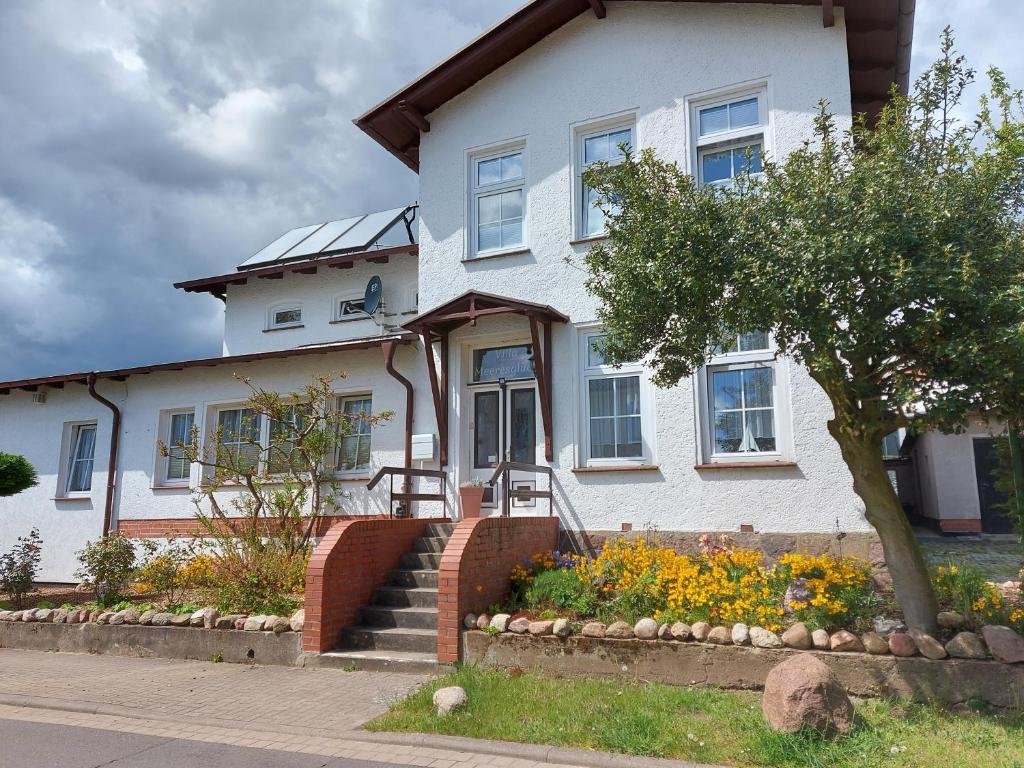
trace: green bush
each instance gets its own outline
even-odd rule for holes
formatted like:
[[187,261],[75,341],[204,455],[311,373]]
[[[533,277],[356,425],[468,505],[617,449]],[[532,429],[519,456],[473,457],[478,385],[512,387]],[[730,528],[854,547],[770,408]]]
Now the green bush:
[[556,609],[583,616],[591,616],[597,607],[597,600],[590,586],[582,581],[574,569],[557,569],[539,572],[525,591],[524,600],[526,605],[531,608],[552,606]]
[[617,593],[614,597],[599,608],[598,617],[603,621],[609,622],[617,620],[623,620],[629,623],[634,623],[642,618],[661,615],[668,608],[664,592],[658,587],[657,576],[653,571],[639,577],[633,584]]
[[81,567],[74,575],[95,589],[98,602],[104,606],[119,602],[133,579],[136,568],[136,555],[133,542],[116,532],[107,535],[94,542],[87,542],[85,548],[77,554]]
[[22,456],[0,452],[0,497],[12,496],[38,484],[38,476],[33,466]]
[[22,608],[26,597],[31,591],[41,559],[42,540],[37,529],[33,528],[26,537],[19,537],[14,547],[8,552],[0,556],[0,590],[8,594],[16,608]]

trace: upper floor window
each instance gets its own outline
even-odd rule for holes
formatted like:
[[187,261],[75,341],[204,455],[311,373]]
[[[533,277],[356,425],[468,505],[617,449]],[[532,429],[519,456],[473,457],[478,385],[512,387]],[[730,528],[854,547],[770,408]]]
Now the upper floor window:
[[303,313],[301,304],[295,303],[284,304],[276,305],[270,308],[268,315],[267,329],[271,330],[295,327],[300,327],[302,324]]
[[524,163],[524,148],[520,147],[514,150],[473,157],[471,161],[471,182],[472,250],[475,255],[484,255],[523,248],[525,244],[524,214],[526,199]]
[[67,462],[64,473],[64,493],[69,494],[89,492],[91,487],[96,437],[96,423],[84,423],[71,425],[68,445]]
[[693,128],[698,180],[702,184],[726,187],[734,185],[736,177],[746,173],[759,174],[762,168],[767,120],[766,92],[764,88],[723,99],[700,102],[693,107]]
[[605,126],[596,130],[587,130],[578,134],[577,193],[579,205],[577,231],[580,238],[599,236],[606,231],[606,215],[598,204],[598,193],[583,183],[583,173],[592,165],[599,162],[614,164],[621,162],[624,157],[624,148],[629,151],[634,146],[633,129],[632,124],[620,124],[612,126]]
[[349,298],[341,297],[335,300],[335,308],[334,321],[339,321],[363,319],[369,317],[365,311],[365,298],[362,296],[353,296]]

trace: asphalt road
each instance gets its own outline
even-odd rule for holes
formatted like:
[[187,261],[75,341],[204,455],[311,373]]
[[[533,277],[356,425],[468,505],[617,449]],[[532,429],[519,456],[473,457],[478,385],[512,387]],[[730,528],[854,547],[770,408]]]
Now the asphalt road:
[[114,768],[208,768],[213,765],[219,768],[412,768],[401,764],[362,761],[259,749],[180,739],[164,738],[96,729],[0,719],[0,768],[97,768],[110,766]]

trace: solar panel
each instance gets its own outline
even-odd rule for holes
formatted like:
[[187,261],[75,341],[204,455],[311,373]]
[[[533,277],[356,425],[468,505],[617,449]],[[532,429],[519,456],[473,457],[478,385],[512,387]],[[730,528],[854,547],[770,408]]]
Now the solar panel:
[[370,247],[405,211],[406,207],[368,214],[347,232],[323,250],[327,252],[339,252],[356,249],[364,250]]
[[328,222],[316,232],[287,253],[287,259],[299,257],[313,257],[337,239],[345,234],[366,217],[364,215]]
[[307,237],[321,228],[324,224],[314,224],[290,230],[265,247],[241,264],[239,268],[249,267],[273,262],[280,258],[292,248],[301,242]]

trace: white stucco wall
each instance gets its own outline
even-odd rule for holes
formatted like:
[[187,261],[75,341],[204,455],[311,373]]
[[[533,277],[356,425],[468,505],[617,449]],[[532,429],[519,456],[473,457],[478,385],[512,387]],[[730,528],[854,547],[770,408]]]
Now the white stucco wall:
[[978,419],[970,419],[963,432],[956,434],[944,434],[940,432],[928,432],[919,436],[914,447],[913,455],[919,479],[921,494],[921,515],[938,520],[980,519],[981,509],[975,465],[974,442],[975,438],[988,438],[1001,433],[1002,427],[998,424],[989,424]]
[[[320,268],[316,274],[289,273],[276,280],[250,278],[245,285],[229,285],[225,310],[224,355],[234,355],[273,350],[379,335],[386,332],[379,324],[398,325],[415,315],[415,293],[417,286],[416,255],[402,254],[391,257],[387,264],[356,262],[351,269]],[[340,297],[361,299],[369,279],[375,274],[381,278],[384,291],[384,309],[373,319],[334,322],[335,301]],[[267,331],[270,307],[293,303],[302,304],[303,326]]]

